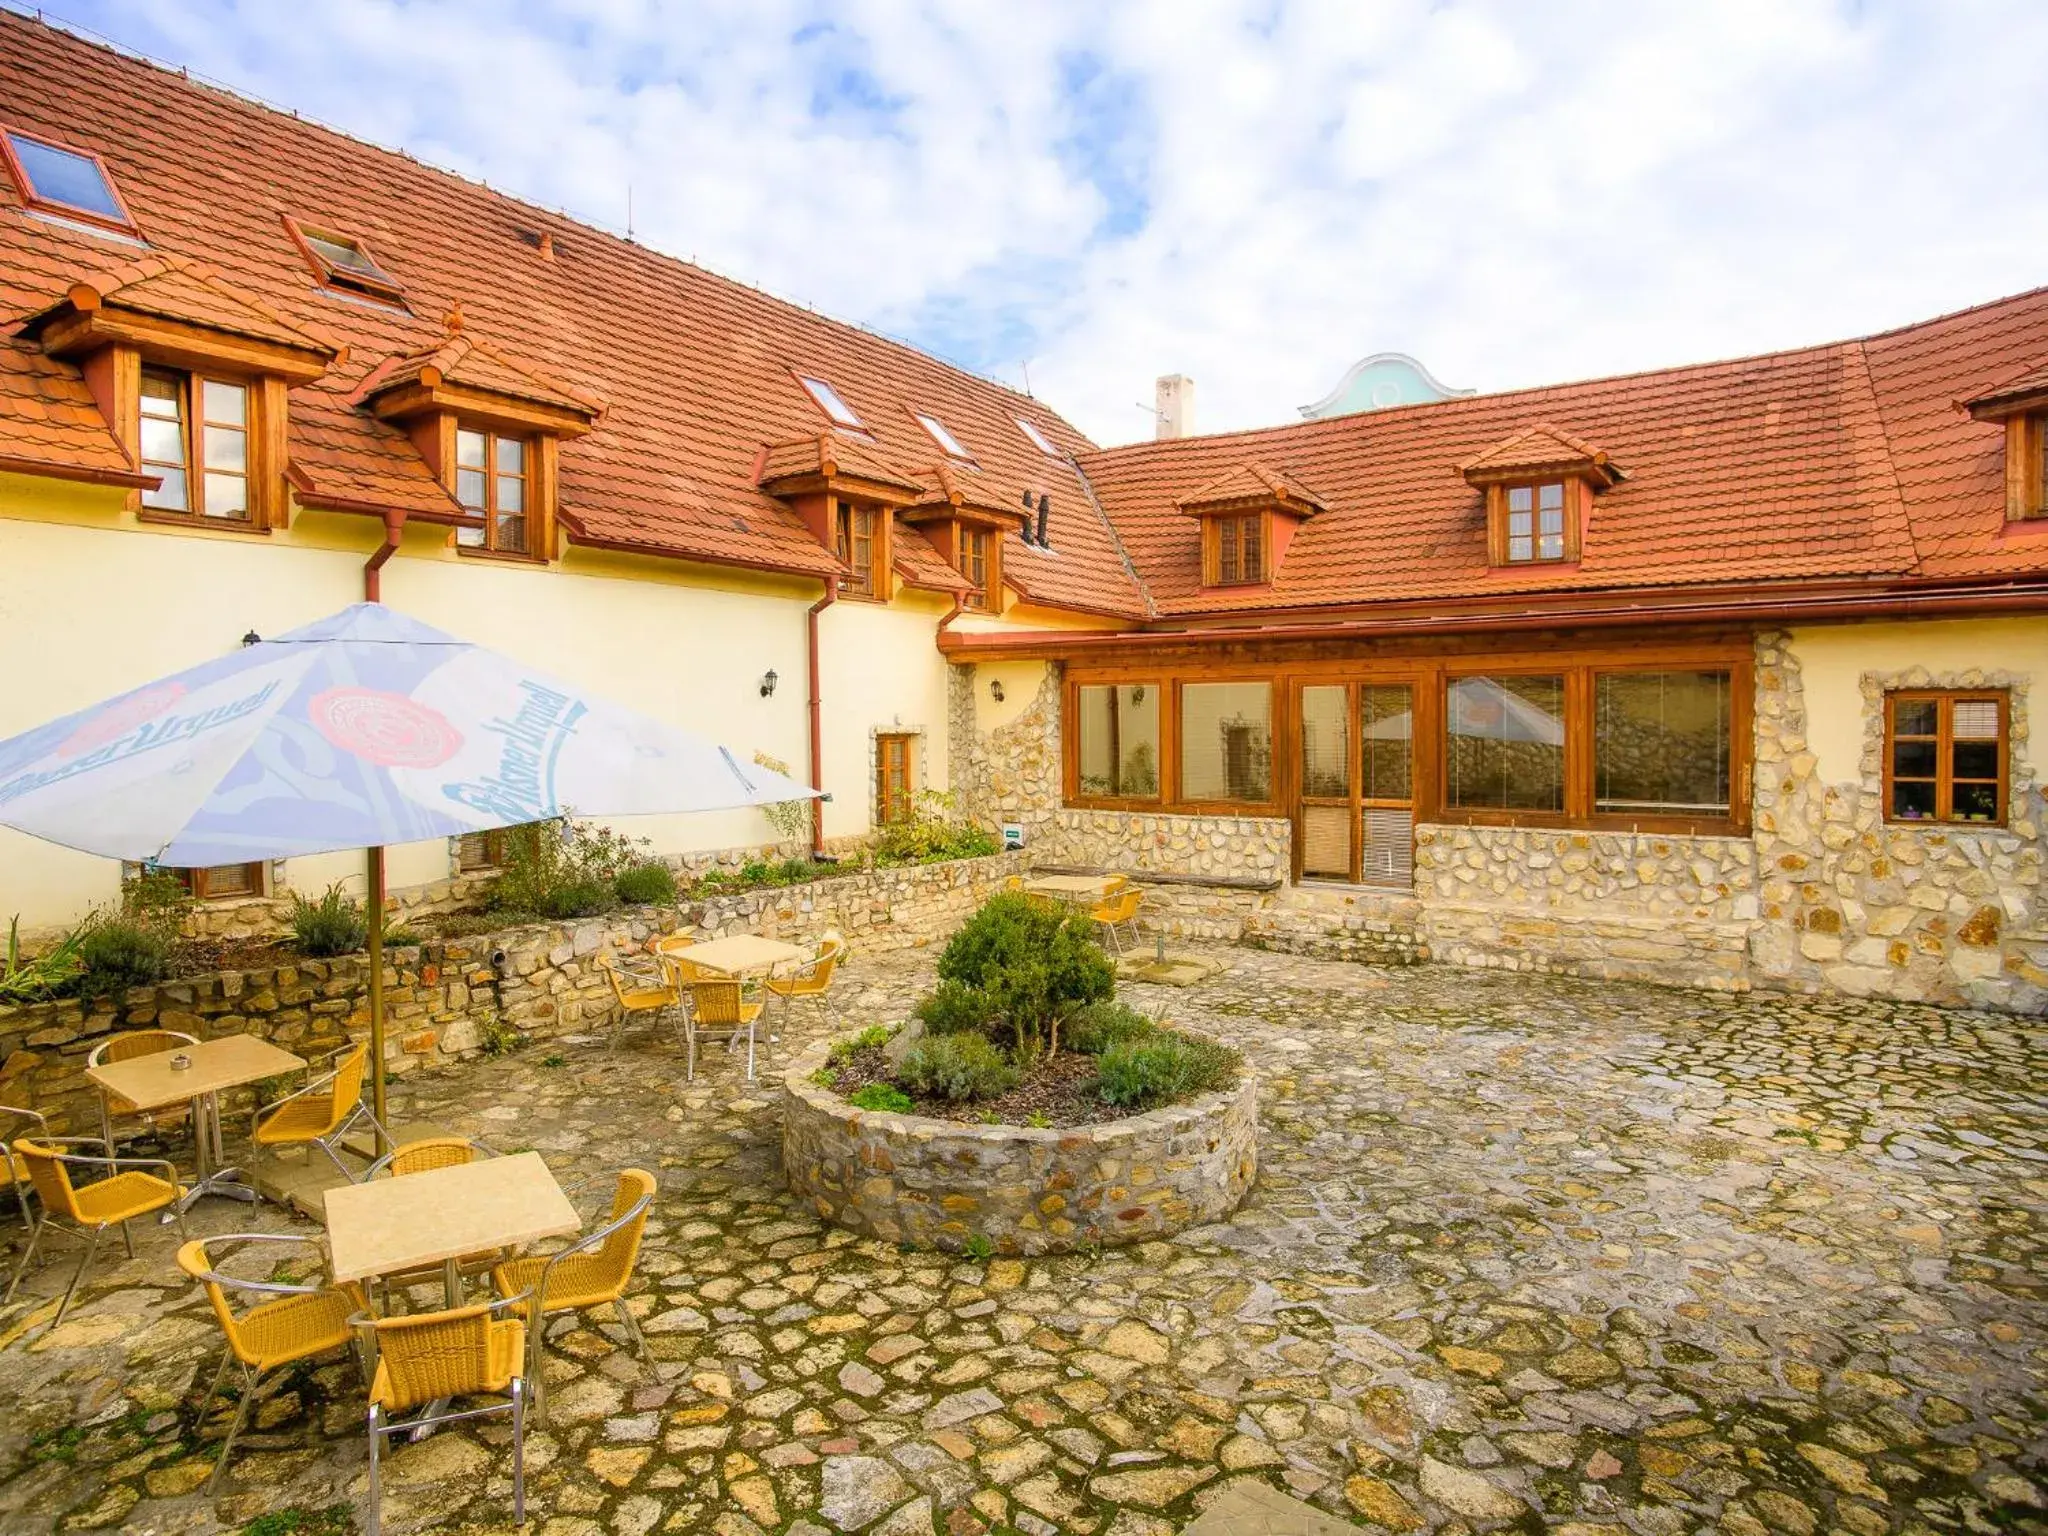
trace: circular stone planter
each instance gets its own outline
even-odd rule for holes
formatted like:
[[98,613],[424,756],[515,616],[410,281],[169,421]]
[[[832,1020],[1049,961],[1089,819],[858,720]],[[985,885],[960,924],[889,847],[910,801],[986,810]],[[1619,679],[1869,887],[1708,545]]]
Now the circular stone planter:
[[959,1251],[981,1237],[993,1253],[1038,1255],[1159,1238],[1226,1216],[1238,1206],[1257,1172],[1256,1078],[1248,1064],[1235,1087],[1188,1102],[1094,1125],[1054,1129],[965,1124],[921,1116],[862,1110],[810,1079],[825,1063],[832,1042],[824,1040],[798,1055],[786,1070],[783,1159],[786,1181],[825,1221],[888,1241]]

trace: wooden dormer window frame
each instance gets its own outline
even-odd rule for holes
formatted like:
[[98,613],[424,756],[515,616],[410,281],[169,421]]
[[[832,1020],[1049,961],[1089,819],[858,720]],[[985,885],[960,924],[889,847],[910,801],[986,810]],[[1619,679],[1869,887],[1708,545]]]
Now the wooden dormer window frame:
[[1486,486],[1489,562],[1496,567],[1521,568],[1576,564],[1581,559],[1581,532],[1590,491],[1583,477],[1551,474],[1493,484]]
[[2006,420],[2007,443],[2007,515],[2010,522],[2048,518],[2048,410],[2012,415]]
[[1263,586],[1272,580],[1272,514],[1268,509],[1207,514],[1202,519],[1202,584],[1206,587]]
[[857,498],[834,496],[832,500],[833,553],[848,567],[849,575],[841,580],[840,596],[854,600],[887,603],[890,598],[891,529],[894,515],[886,505]]
[[955,567],[964,578],[973,584],[973,590],[963,596],[965,608],[985,612],[1000,611],[1001,576],[1000,571],[1002,534],[999,528],[960,519],[954,526]]

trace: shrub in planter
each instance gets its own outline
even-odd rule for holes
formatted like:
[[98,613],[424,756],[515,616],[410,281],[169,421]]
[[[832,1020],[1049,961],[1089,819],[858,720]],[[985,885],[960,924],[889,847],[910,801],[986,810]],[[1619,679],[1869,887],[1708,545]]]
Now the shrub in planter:
[[994,1016],[1011,1031],[1017,1061],[1029,1061],[1055,1047],[1060,1023],[1082,1005],[1108,999],[1115,988],[1112,963],[1094,943],[1090,923],[1083,915],[1045,910],[1019,894],[1004,893],[986,902],[950,940],[937,966],[940,978],[984,993]]
[[367,920],[363,905],[345,893],[338,883],[330,886],[317,900],[309,900],[299,892],[292,892],[292,911],[290,921],[296,947],[308,957],[325,958],[354,952],[363,948],[367,939]]
[[936,1036],[921,1041],[908,1052],[898,1072],[899,1081],[914,1090],[955,1103],[997,1097],[1016,1084],[1018,1072],[989,1039],[978,1033],[964,1032]]
[[1153,1036],[1160,1032],[1160,1023],[1140,1011],[1120,1002],[1104,1001],[1084,1006],[1069,1018],[1063,1031],[1062,1039],[1067,1049],[1076,1053],[1099,1056],[1116,1045]]
[[616,905],[615,882],[622,871],[646,859],[641,845],[607,828],[567,819],[508,828],[502,872],[493,885],[487,904],[496,910],[521,912],[558,920],[596,915]]
[[630,905],[674,905],[678,893],[674,874],[665,864],[647,863],[630,867],[618,874],[614,882],[615,893],[621,902]]
[[1104,1051],[1098,1062],[1098,1092],[1105,1101],[1116,1106],[1140,1109],[1221,1089],[1234,1080],[1242,1060],[1236,1051],[1209,1040],[1163,1030],[1148,1037],[1129,1039]]
[[941,1036],[968,1031],[985,1033],[998,1022],[994,1003],[987,993],[957,981],[942,981],[935,990],[917,1004],[914,1012],[929,1036]]
[[847,1101],[854,1107],[866,1110],[900,1113],[909,1113],[914,1107],[913,1101],[898,1088],[884,1083],[870,1083],[854,1093]]
[[150,985],[162,980],[169,968],[172,943],[161,931],[123,919],[114,919],[96,925],[82,937],[78,952],[81,968],[78,991],[83,998],[92,999],[115,995],[132,987]]

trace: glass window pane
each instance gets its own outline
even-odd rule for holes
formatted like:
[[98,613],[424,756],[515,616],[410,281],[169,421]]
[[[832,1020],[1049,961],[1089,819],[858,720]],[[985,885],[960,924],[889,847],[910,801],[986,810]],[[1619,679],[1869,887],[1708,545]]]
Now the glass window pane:
[[1341,798],[1350,796],[1350,739],[1348,689],[1342,685],[1306,687],[1302,689],[1300,714],[1302,794],[1312,797]]
[[182,464],[185,458],[182,425],[175,419],[168,420],[152,416],[144,416],[140,422],[141,453],[144,460],[159,464]]
[[203,427],[203,463],[207,469],[240,472],[246,470],[246,432],[237,428],[210,426]]
[[1563,535],[1555,533],[1545,533],[1540,540],[1540,558],[1544,560],[1561,560],[1564,555]]
[[1271,799],[1271,686],[1265,682],[1189,684],[1182,688],[1182,796],[1189,800],[1263,802]]
[[1533,507],[1533,494],[1529,486],[1510,487],[1507,493],[1507,504],[1510,510],[1527,511]]
[[1934,736],[1938,729],[1938,702],[1931,699],[1896,699],[1893,703],[1894,734],[1902,736]]
[[1539,505],[1546,509],[1561,508],[1563,504],[1563,485],[1559,483],[1549,483],[1541,486],[1539,492]]
[[524,511],[523,490],[523,481],[516,478],[500,477],[497,482],[497,508],[502,513],[518,514]]
[[[1952,743],[1952,773],[1958,779],[1996,780],[1999,775],[1998,764],[1999,756],[1997,741],[1968,741],[1957,739]],[[1908,744],[1900,743],[1901,748]]]
[[1893,773],[1895,777],[1934,778],[1937,771],[1937,743],[1932,740],[1898,740],[1893,744]]
[[98,164],[89,157],[10,133],[9,143],[29,180],[37,198],[126,223],[119,202]]
[[1546,534],[1561,533],[1563,529],[1563,515],[1561,509],[1545,508],[1540,515],[1540,531]]
[[463,527],[457,529],[457,542],[459,546],[475,548],[485,546],[486,542],[485,530],[479,527]]
[[486,441],[484,434],[460,429],[457,434],[457,462],[459,466],[480,468],[485,465]]
[[1952,811],[1955,819],[1961,821],[1991,821],[1997,818],[1998,786],[1990,783],[1958,783],[1952,787]]
[[203,418],[206,422],[238,426],[246,423],[246,388],[241,385],[211,380],[203,382]]
[[1558,675],[1461,678],[1450,684],[1447,704],[1446,803],[1454,808],[1559,811],[1563,809],[1564,759],[1564,678]]
[[464,468],[457,471],[457,499],[464,508],[481,509],[486,505],[486,476],[482,470]]
[[501,438],[496,441],[495,453],[496,469],[501,475],[523,475],[525,471],[525,440],[517,438]]
[[1604,673],[1596,678],[1595,762],[1597,812],[1624,815],[1722,816],[1730,806],[1730,675],[1724,672]]
[[1079,688],[1079,793],[1089,796],[1154,799],[1159,796],[1159,684],[1089,685]]
[[525,517],[518,515],[501,515],[498,519],[495,546],[498,550],[523,553],[527,550]]
[[182,511],[189,510],[185,473],[181,470],[152,466],[152,473],[161,473],[162,481],[158,488],[144,491],[142,500],[145,506],[156,509]]
[[141,411],[143,415],[177,419],[181,410],[183,391],[179,378],[145,371],[141,379]]
[[1533,559],[1533,540],[1526,536],[1509,539],[1509,561],[1528,561]]
[[1932,819],[1936,811],[1936,785],[1930,781],[1896,780],[1893,785],[1892,816],[1899,819]]
[[1412,688],[1407,685],[1374,685],[1361,689],[1361,728],[1363,732],[1364,797],[1375,800],[1408,800],[1412,794],[1412,737],[1413,733]]
[[204,477],[204,511],[208,517],[241,518],[247,516],[247,481],[243,475],[208,472]]
[[1511,511],[1508,520],[1508,527],[1511,535],[1525,537],[1531,534],[1533,527],[1532,513],[1525,511]]
[[1951,729],[1952,737],[1958,741],[1970,740],[1995,742],[1999,734],[1999,707],[1995,700],[1960,699],[1952,704]]

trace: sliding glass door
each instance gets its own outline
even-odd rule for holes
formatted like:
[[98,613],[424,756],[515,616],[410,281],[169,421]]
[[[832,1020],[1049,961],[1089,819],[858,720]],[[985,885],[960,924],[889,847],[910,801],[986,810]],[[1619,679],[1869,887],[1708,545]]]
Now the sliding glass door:
[[1299,690],[1296,710],[1299,796],[1296,817],[1296,840],[1301,877],[1408,888],[1412,882],[1414,765],[1414,683],[1398,682],[1304,683]]

